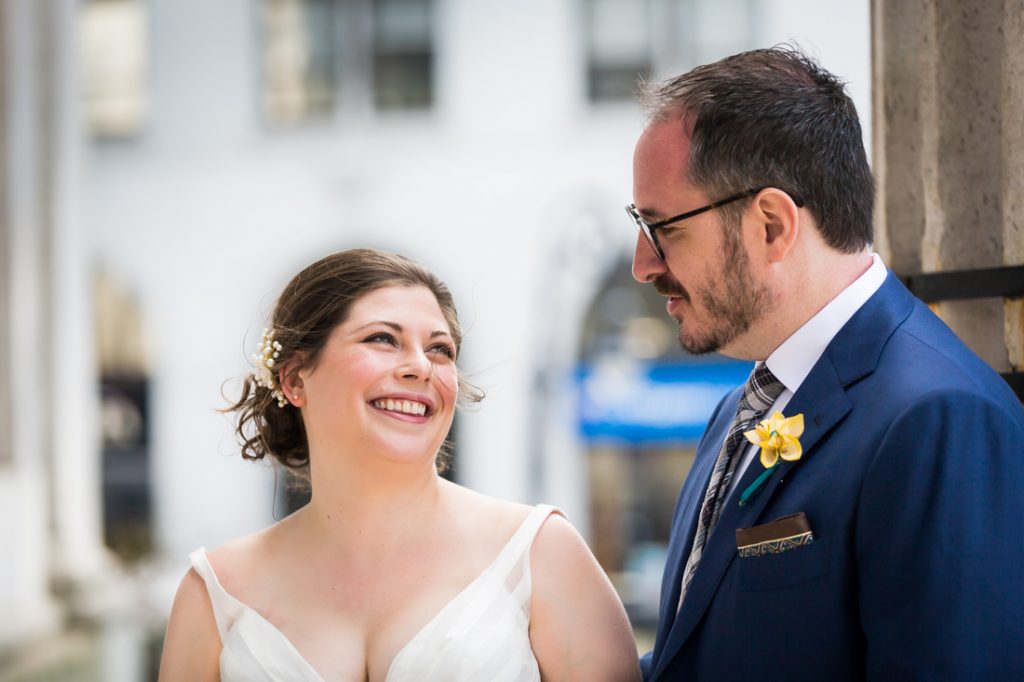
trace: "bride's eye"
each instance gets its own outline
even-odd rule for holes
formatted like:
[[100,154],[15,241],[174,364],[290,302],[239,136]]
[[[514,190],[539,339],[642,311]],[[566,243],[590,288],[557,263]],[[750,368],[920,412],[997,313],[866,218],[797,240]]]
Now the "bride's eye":
[[396,346],[397,344],[395,338],[392,334],[385,332],[378,332],[364,339],[363,343],[385,343],[389,345]]
[[450,360],[454,360],[455,356],[455,351],[454,347],[448,344],[441,343],[434,346],[429,349],[433,352],[439,353],[445,356]]

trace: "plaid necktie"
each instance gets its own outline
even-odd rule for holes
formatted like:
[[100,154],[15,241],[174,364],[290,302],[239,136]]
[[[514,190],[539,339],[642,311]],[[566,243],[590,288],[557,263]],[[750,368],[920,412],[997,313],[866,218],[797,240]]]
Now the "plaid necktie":
[[680,608],[699,563],[708,537],[719,519],[727,491],[742,453],[748,443],[743,434],[760,420],[786,387],[772,373],[764,363],[749,378],[737,406],[737,411],[716,461],[702,505],[692,548],[683,573],[679,603]]

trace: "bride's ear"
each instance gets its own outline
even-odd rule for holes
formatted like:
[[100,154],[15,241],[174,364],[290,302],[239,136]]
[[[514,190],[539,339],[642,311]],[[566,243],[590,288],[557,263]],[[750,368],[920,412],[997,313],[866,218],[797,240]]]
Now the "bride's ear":
[[281,389],[289,403],[298,408],[305,404],[304,384],[300,374],[300,366],[298,362],[290,362],[279,370],[278,378]]

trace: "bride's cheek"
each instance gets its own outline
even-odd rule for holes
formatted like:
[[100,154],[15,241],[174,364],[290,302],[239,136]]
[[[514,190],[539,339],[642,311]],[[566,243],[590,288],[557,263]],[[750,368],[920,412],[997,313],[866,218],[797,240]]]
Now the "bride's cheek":
[[454,401],[458,393],[458,378],[457,373],[453,366],[443,367],[438,369],[435,375],[438,381],[438,388],[444,395]]

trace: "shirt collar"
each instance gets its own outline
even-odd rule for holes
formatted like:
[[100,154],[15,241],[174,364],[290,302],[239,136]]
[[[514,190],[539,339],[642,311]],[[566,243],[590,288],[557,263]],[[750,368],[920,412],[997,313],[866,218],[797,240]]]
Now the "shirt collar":
[[838,332],[881,286],[887,276],[886,267],[877,253],[872,253],[872,263],[868,270],[848,286],[780,345],[764,362],[788,390],[795,393]]

